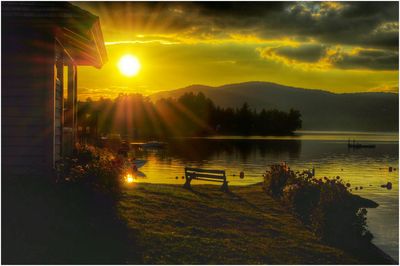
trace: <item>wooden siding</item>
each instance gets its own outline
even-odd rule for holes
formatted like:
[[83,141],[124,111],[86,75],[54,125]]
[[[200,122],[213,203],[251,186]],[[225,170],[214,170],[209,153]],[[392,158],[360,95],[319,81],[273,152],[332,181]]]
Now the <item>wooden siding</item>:
[[[51,137],[53,133],[51,117],[51,105],[48,100],[52,93],[54,81],[54,49],[50,46],[54,40],[49,30],[27,29],[26,24],[23,29],[19,26],[7,25],[7,20],[3,20],[2,43],[2,143],[3,154],[2,159],[2,170],[3,178],[7,179],[20,176],[25,178],[39,176],[47,176],[51,171],[52,154],[49,154],[49,149],[52,145]],[[24,34],[15,34],[23,30]],[[35,43],[31,40],[42,40]]]

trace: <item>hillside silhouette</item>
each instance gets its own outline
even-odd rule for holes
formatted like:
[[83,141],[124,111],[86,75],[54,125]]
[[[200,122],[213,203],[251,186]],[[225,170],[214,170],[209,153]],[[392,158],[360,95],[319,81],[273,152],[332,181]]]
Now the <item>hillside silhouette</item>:
[[223,107],[239,107],[245,102],[249,103],[250,108],[263,109],[276,109],[284,111],[288,111],[292,108],[301,111],[303,123],[302,129],[307,130],[334,130],[369,131],[398,131],[398,94],[380,92],[348,93],[338,94],[320,90],[308,89],[291,87],[268,82],[244,82],[246,83],[231,84],[215,87],[200,85],[194,85],[175,90],[159,92],[150,96],[153,101],[163,98],[177,98],[188,92],[192,92],[196,93],[201,92],[208,97],[217,105]]

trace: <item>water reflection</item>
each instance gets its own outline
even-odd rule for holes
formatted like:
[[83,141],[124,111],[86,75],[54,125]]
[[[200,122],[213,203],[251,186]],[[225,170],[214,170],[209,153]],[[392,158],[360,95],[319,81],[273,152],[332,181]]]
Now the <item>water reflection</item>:
[[184,162],[188,162],[202,160],[208,160],[214,157],[219,157],[226,154],[235,154],[239,156],[238,159],[244,163],[248,162],[250,158],[256,154],[258,154],[262,157],[266,157],[267,155],[274,156],[286,154],[291,158],[298,158],[301,150],[301,141],[273,141],[269,140],[265,141],[261,140],[241,139],[232,140],[222,139],[188,139],[186,140],[177,140],[169,142],[168,151],[169,155],[179,158]]

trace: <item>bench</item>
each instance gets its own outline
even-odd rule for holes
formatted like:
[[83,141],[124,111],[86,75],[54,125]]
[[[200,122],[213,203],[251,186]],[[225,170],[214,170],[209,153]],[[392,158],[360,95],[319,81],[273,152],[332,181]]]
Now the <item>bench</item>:
[[226,175],[224,170],[216,170],[204,169],[185,167],[185,177],[186,181],[184,185],[184,188],[191,189],[191,188],[190,184],[193,179],[200,180],[215,182],[221,182],[223,183],[220,190],[226,192],[228,192],[228,182],[226,179]]

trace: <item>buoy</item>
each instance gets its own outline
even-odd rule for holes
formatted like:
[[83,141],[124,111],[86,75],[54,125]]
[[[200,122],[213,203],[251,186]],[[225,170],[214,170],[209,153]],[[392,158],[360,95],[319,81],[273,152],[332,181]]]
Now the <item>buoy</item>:
[[389,167],[389,172],[392,172],[393,168],[391,167]]
[[180,177],[176,176],[176,180],[177,179]]
[[240,178],[243,179],[244,177],[244,172],[242,170],[240,173]]
[[389,181],[386,185],[386,186],[388,190],[392,189],[392,183],[390,182]]
[[182,180],[183,179],[186,177],[182,176]]
[[360,190],[363,189],[362,185],[361,187],[360,185]]

